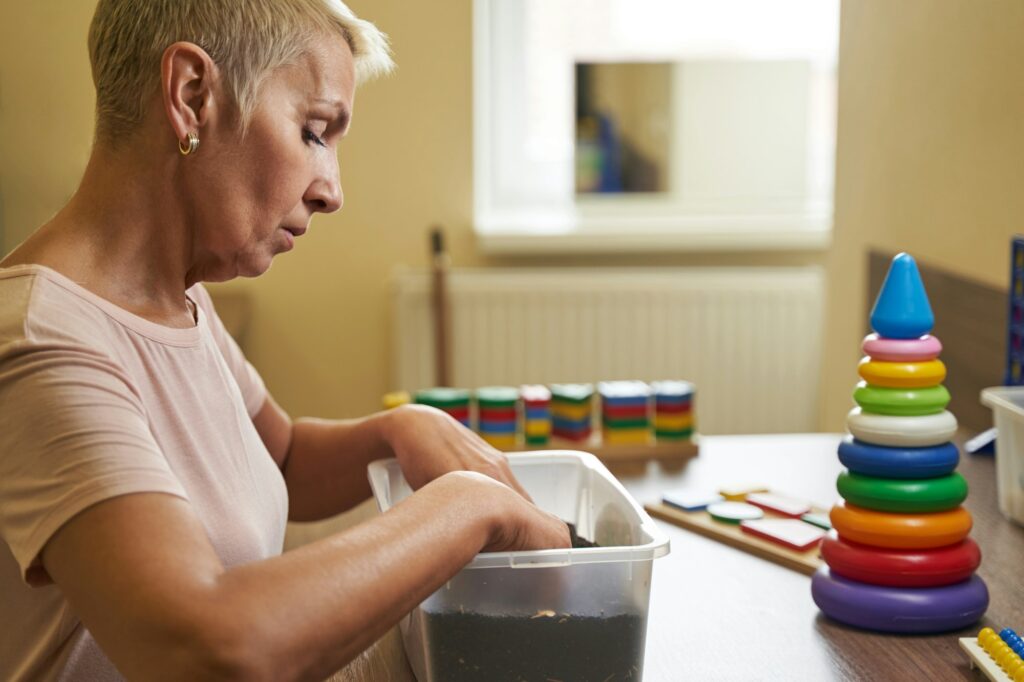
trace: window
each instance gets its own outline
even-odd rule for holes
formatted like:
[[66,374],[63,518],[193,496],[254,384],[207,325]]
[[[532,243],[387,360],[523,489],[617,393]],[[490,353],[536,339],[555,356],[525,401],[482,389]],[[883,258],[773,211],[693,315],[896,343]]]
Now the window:
[[839,0],[475,0],[475,222],[482,247],[489,251],[623,251],[677,249],[800,249],[825,247],[831,234]]

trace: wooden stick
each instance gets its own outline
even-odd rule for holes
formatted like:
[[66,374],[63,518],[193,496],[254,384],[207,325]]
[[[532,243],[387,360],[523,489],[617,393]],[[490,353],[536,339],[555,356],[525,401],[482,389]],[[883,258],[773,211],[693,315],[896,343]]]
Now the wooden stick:
[[431,293],[434,330],[435,354],[435,378],[437,386],[451,386],[449,335],[449,311],[447,297],[446,279],[450,260],[445,250],[442,228],[436,225],[431,231],[430,237],[431,247],[432,289]]

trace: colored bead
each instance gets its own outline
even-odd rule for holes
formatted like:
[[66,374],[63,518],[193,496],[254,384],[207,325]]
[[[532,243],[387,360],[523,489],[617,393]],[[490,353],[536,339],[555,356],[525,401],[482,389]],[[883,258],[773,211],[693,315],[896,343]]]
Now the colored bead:
[[930,332],[934,324],[934,318],[923,283],[914,260],[909,254],[899,253],[893,260],[871,312],[870,319],[872,329],[882,336],[897,339],[914,339]]
[[946,476],[914,480],[878,478],[851,472],[843,472],[838,476],[837,487],[839,494],[850,503],[862,508],[899,513],[923,513],[943,511],[957,507],[968,495],[967,483],[961,475],[955,472]]
[[900,339],[884,338],[876,334],[870,334],[862,341],[862,350],[865,354],[875,360],[893,362],[912,362],[929,360],[937,358],[941,354],[942,345],[938,338],[930,335],[926,335],[915,339]]
[[919,362],[884,362],[865,357],[861,361],[858,367],[858,373],[867,383],[874,386],[890,388],[924,388],[940,385],[946,376],[946,369],[944,363],[940,360],[936,359]]
[[858,440],[871,444],[898,447],[925,447],[943,444],[950,440],[956,432],[957,426],[956,418],[947,410],[936,414],[913,417],[881,415],[863,412],[858,406],[847,415],[847,426],[852,435]]
[[900,416],[918,416],[939,413],[948,405],[950,398],[948,390],[942,385],[914,389],[900,388],[888,388],[871,385],[865,382],[860,382],[853,393],[854,400],[864,411],[873,413]]

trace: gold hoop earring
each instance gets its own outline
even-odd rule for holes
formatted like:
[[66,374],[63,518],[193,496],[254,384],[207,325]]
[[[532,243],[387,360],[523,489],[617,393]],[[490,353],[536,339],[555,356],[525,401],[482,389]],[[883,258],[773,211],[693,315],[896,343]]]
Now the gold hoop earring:
[[197,134],[190,131],[187,135],[187,146],[180,141],[179,142],[179,150],[182,155],[185,156],[195,153],[197,151],[200,142]]

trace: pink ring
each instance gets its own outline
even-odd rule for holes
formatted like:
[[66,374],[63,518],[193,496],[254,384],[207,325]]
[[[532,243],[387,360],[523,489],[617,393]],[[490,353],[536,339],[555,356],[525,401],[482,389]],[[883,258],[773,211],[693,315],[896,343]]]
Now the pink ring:
[[863,352],[874,360],[893,362],[915,362],[931,360],[937,358],[942,350],[942,345],[938,338],[930,335],[925,335],[917,339],[894,339],[881,337],[877,334],[870,334],[864,338],[862,345]]

